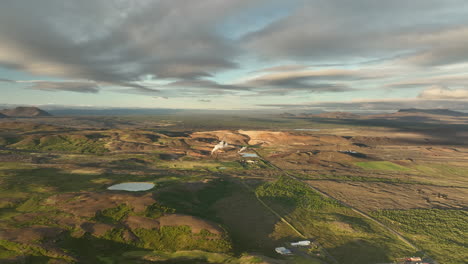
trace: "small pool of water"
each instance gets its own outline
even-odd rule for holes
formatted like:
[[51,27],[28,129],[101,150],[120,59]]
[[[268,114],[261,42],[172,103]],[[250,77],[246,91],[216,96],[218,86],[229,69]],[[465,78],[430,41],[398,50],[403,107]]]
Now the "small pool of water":
[[134,191],[144,191],[152,189],[155,185],[156,184],[145,182],[129,182],[125,183],[122,183],[113,185],[107,188],[109,190],[115,190]]
[[293,130],[300,131],[320,131],[320,129],[312,129],[304,128],[302,129],[295,129]]
[[241,156],[247,158],[260,157],[255,153],[240,153]]

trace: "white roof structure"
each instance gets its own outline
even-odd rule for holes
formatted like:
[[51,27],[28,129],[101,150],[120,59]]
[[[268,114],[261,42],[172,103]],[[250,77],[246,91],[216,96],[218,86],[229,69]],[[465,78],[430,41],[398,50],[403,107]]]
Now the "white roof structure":
[[227,142],[223,141],[219,142],[216,146],[215,145],[211,152],[211,154],[213,154],[218,150],[225,148],[229,146]]
[[237,152],[240,153],[244,151],[248,148],[244,146],[245,147],[243,147]]
[[284,247],[278,247],[274,249],[276,250],[275,251],[280,254],[283,255],[289,255],[293,253],[288,249]]
[[306,240],[303,241],[293,242],[292,241],[291,246],[310,246],[311,242],[312,241]]

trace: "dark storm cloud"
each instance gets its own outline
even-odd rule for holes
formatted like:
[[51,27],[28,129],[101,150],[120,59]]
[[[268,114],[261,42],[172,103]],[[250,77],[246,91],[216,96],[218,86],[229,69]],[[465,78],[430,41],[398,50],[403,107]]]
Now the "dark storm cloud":
[[197,1],[65,1],[56,0],[38,1],[15,0],[17,1],[2,1],[0,11],[0,65],[10,68],[25,71],[39,75],[53,76],[63,78],[91,80],[112,85],[130,87],[138,90],[152,92],[142,85],[132,83],[145,77],[189,79],[209,76],[218,71],[235,68],[237,64],[231,60],[239,49],[215,31],[215,26],[220,18],[252,1],[217,1],[213,0]]
[[248,34],[244,39],[246,47],[269,58],[324,61],[348,59],[356,59],[382,57],[386,57],[403,52],[413,53],[404,60],[408,63],[423,65],[440,65],[468,61],[468,15],[468,2],[461,0],[449,0],[445,1],[431,0],[418,0],[410,1],[402,0],[386,1],[364,0],[349,1],[327,0],[303,1],[303,5],[292,14],[255,32]]

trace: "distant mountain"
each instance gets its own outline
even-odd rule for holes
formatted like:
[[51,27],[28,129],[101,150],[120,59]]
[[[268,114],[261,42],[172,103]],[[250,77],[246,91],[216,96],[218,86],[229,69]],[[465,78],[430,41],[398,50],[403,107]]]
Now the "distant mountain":
[[1,111],[0,110],[0,114],[2,114],[8,117],[34,117],[47,116],[51,116],[49,113],[36,107],[15,107],[17,108],[9,109],[5,109]]
[[6,118],[7,116],[1,113],[0,114],[0,118]]
[[285,112],[279,115],[281,117],[293,117],[297,116],[291,113]]
[[326,112],[324,113],[309,115],[309,117],[329,118],[332,119],[358,119],[362,117],[359,115],[347,112]]
[[412,108],[408,109],[401,109],[397,112],[400,113],[416,113],[429,114],[436,115],[455,116],[468,116],[468,113],[465,113],[451,110],[447,109],[423,109]]

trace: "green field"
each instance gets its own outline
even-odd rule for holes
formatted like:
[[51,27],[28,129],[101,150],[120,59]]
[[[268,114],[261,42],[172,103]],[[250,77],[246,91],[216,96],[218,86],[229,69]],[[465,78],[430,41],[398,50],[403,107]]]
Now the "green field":
[[373,215],[387,223],[407,236],[412,241],[419,246],[440,263],[448,263],[459,264],[466,263],[468,256],[467,244],[468,238],[468,212],[463,210],[416,209],[411,210],[386,210],[374,212]]
[[20,141],[16,143],[7,146],[14,148],[31,150],[46,151],[70,152],[83,153],[91,153],[100,154],[108,152],[105,146],[105,142],[98,139],[93,138],[92,136],[80,135],[53,135],[41,137],[27,136]]
[[397,171],[408,171],[410,170],[406,167],[387,161],[370,161],[368,162],[356,162],[355,165],[361,168],[369,170],[378,170]]
[[[307,238],[317,240],[334,257],[341,263],[374,263],[391,261],[400,255],[413,254],[412,250],[387,231],[379,226],[355,213],[333,200],[323,197],[304,184],[287,177],[282,177],[274,183],[268,183],[257,188],[257,195],[266,201],[273,208],[281,214]],[[356,252],[361,252],[357,256]]]

